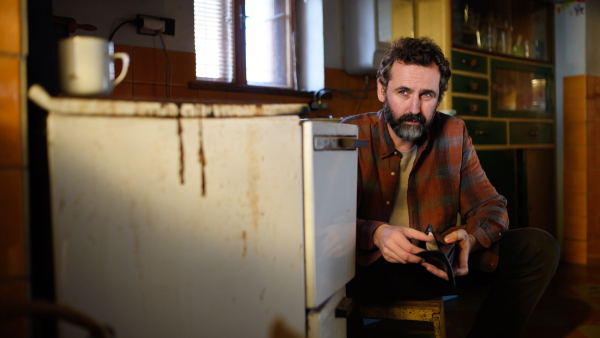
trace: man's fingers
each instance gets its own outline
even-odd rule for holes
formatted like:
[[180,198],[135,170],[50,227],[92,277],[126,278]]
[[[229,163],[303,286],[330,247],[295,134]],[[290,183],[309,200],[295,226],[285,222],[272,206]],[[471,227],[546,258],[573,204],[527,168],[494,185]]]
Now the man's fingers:
[[[423,259],[407,251],[405,248],[395,241],[388,241],[385,245],[383,249],[380,249],[385,259],[392,262],[389,258],[393,259],[400,263],[422,263]],[[408,244],[412,245],[409,241]]]
[[423,262],[422,264],[427,270],[429,272],[438,277],[443,279],[447,281],[449,280],[448,277],[447,273],[443,271],[428,263]]
[[469,271],[468,266],[468,257],[469,253],[468,250],[461,250],[459,254],[459,263],[458,268],[456,268],[454,272],[456,276],[460,276],[467,275]]
[[419,240],[428,242],[433,240],[434,238],[433,236],[429,235],[429,236],[422,232],[411,228],[404,228],[403,231],[404,235],[409,238],[413,238]]
[[459,241],[460,240],[465,240],[466,238],[466,236],[468,236],[465,230],[460,229],[451,233],[444,238],[444,239],[447,244]]

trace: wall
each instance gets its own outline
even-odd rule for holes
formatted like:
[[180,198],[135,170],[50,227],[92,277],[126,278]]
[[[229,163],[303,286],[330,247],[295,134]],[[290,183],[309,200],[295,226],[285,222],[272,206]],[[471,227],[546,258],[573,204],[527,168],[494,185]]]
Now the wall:
[[[29,283],[25,256],[27,220],[25,213],[27,206],[25,190],[28,176],[26,149],[26,117],[24,92],[25,74],[25,62],[27,54],[25,29],[26,21],[25,2],[18,0],[2,0],[0,4],[0,235],[0,302],[19,301],[27,300]],[[24,319],[14,319],[0,322],[0,332],[7,337],[27,337],[26,323]]]
[[562,3],[555,5],[554,19],[555,43],[555,82],[556,94],[555,98],[556,108],[556,152],[557,174],[556,184],[557,190],[557,238],[561,244],[563,244],[564,222],[564,140],[563,78],[567,76],[577,75],[585,73],[585,53],[575,53],[572,51],[584,51],[586,46],[585,35],[586,15],[584,13],[575,14],[574,7],[579,6],[585,7],[586,3],[576,3],[564,7]]
[[[193,0],[130,0],[126,1],[114,0],[53,0],[53,15],[75,18],[78,24],[89,24],[98,27],[96,31],[89,31],[77,30],[75,35],[88,35],[102,37],[107,39],[119,23],[136,17],[136,14],[153,15],[175,19],[175,36],[164,35],[165,43],[169,50],[194,52],[194,23]],[[126,24],[119,29],[112,40],[117,44],[131,45],[152,48],[162,48],[160,38],[151,36],[137,34],[136,28],[132,25]]]

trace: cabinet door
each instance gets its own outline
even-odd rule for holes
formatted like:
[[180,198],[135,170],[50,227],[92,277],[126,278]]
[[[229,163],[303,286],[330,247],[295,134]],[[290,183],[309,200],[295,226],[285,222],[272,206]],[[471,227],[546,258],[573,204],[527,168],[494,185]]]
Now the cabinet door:
[[553,75],[552,68],[536,65],[525,64],[492,59],[491,63],[492,89],[492,117],[542,118],[550,119],[553,118],[554,112],[552,91],[553,85]]

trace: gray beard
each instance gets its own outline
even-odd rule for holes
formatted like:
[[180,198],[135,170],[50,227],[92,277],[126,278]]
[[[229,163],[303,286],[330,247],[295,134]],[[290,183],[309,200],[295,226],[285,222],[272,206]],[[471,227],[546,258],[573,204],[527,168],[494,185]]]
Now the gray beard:
[[[416,114],[407,113],[394,120],[393,113],[386,98],[383,104],[383,108],[382,110],[386,121],[390,126],[396,135],[402,140],[408,142],[413,142],[417,140],[428,133],[428,129],[431,124],[431,121],[428,122],[422,113]],[[405,121],[420,122],[416,125],[404,124]]]

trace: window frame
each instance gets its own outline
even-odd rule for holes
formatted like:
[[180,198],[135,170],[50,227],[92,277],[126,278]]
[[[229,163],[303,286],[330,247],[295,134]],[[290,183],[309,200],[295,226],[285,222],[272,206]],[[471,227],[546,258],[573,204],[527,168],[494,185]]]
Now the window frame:
[[[297,91],[297,85],[293,79],[292,84],[294,88],[271,86],[265,86],[249,85],[247,82],[246,72],[245,29],[243,28],[245,12],[245,0],[233,0],[234,34],[234,66],[232,82],[211,81],[199,78],[189,83],[189,89],[206,90],[217,90],[237,92],[243,92],[269,94],[292,96],[313,97],[313,92]],[[291,78],[295,79],[295,68],[296,50],[295,45],[296,21],[296,0],[290,0],[291,31],[290,33],[292,41],[291,49],[292,57],[291,66],[289,70]]]

